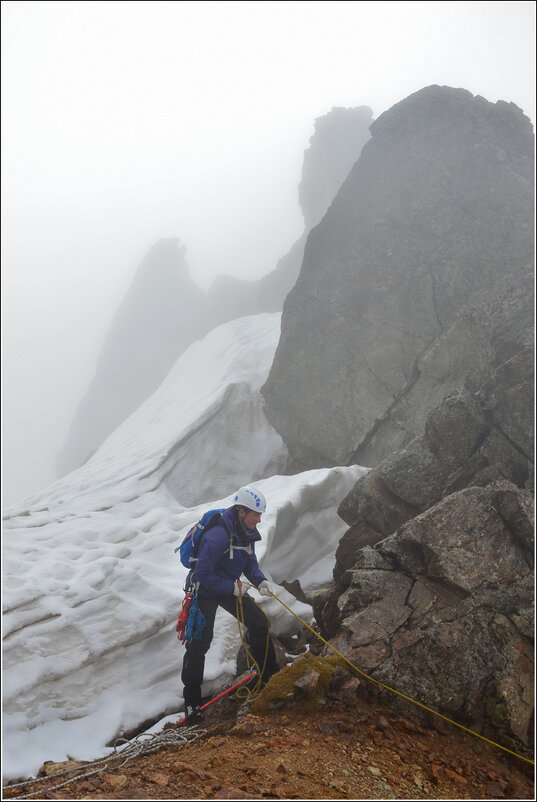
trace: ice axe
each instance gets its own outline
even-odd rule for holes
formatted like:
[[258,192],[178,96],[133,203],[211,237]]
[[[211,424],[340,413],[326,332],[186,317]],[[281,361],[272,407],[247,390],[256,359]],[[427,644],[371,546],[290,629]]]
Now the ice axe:
[[[204,710],[231,692],[243,685],[257,675],[257,672],[253,668],[236,683],[200,707],[200,712]],[[184,717],[174,724],[176,727],[181,726],[186,723],[187,719]]]

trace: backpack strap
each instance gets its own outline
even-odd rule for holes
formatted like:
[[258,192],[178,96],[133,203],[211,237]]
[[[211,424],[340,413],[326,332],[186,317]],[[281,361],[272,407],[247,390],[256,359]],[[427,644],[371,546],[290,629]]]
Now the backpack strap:
[[221,521],[217,522],[222,524],[226,530],[229,536],[230,540],[229,553],[230,559],[233,559],[233,550],[240,550],[245,551],[249,556],[253,551],[251,542],[246,546],[242,546],[234,545],[233,542],[234,533],[232,531],[220,515]]
[[233,545],[232,540],[230,540],[230,547],[229,549],[230,559],[233,559],[233,551],[236,550],[242,550],[250,554],[252,553],[252,545],[250,544],[246,545],[248,546],[243,546]]
[[201,532],[197,541],[193,540],[193,555],[191,559],[192,562],[197,562],[201,541],[204,535],[207,531],[220,524],[224,526],[229,534],[229,531],[222,518],[221,513],[215,512],[204,526],[200,528],[199,521],[197,525],[198,530],[201,529]]

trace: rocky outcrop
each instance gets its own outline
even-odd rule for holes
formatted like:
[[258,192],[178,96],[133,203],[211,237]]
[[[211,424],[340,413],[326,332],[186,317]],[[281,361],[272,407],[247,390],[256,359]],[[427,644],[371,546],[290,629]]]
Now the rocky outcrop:
[[131,414],[157,388],[179,356],[202,332],[199,319],[199,311],[205,297],[204,293],[190,278],[186,261],[186,250],[178,239],[166,239],[158,242],[151,248],[142,262],[112,324],[97,364],[94,378],[75,415],[65,444],[58,455],[57,470],[62,475],[82,465],[97,449],[111,432]]
[[183,246],[175,239],[159,241],[147,254],[117,314],[100,356],[95,376],[75,415],[66,441],[57,458],[57,472],[62,475],[84,463],[120,423],[156,390],[172,366],[190,344],[220,324],[248,315],[264,312],[280,312],[286,295],[295,283],[302,261],[306,236],[314,216],[323,215],[368,138],[372,112],[365,107],[347,109],[335,108],[315,121],[315,130],[305,154],[300,191],[306,226],[305,231],[271,273],[258,280],[245,280],[230,276],[219,276],[206,294],[194,284],[189,275]]
[[258,308],[268,312],[281,311],[287,295],[294,285],[298,276],[303,259],[305,243],[307,238],[306,230],[293,245],[287,254],[279,260],[275,269],[258,281],[257,300]]
[[360,478],[352,490],[341,502],[337,512],[350,527],[339,542],[333,576],[338,579],[353,565],[356,552],[365,545],[373,545],[398,529],[401,525],[457,490],[472,486],[485,486],[493,481],[506,480],[531,491],[534,483],[533,428],[533,398],[534,394],[533,349],[525,347],[488,374],[482,374],[478,384],[475,375],[470,375],[464,387],[448,396],[426,417],[423,436],[415,438],[404,448],[396,451],[371,472]]
[[508,482],[497,482],[484,487],[471,487],[457,492],[399,527],[396,532],[373,546],[365,546],[355,553],[352,567],[341,579],[335,593],[317,597],[316,612],[319,623],[342,653],[374,678],[426,705],[497,740],[513,739],[528,746],[532,731],[533,699],[533,500],[531,494]]
[[[511,398],[517,397],[517,433],[512,442],[528,459],[533,460],[533,320],[534,314],[533,269],[530,264],[520,268],[517,275],[502,276],[481,292],[477,302],[465,305],[447,330],[440,335],[419,361],[415,380],[404,389],[385,417],[377,421],[351,460],[357,460],[369,464],[379,464],[380,460],[408,442],[411,433],[423,433],[423,422],[434,407],[439,406],[448,395],[463,390],[475,395],[485,418],[499,429],[502,435],[510,440],[509,429],[513,426]],[[431,419],[430,426],[439,430]],[[437,449],[446,445],[438,442]]]
[[[358,159],[364,145],[370,138],[369,128],[372,121],[372,111],[368,106],[351,108],[333,107],[330,112],[314,120],[314,132],[305,151],[299,193],[299,202],[304,218],[305,227],[302,235],[293,245],[287,254],[282,257],[273,271],[257,281],[246,281],[225,277],[224,281],[218,278],[208,294],[209,306],[220,306],[221,291],[233,296],[229,304],[229,316],[225,320],[233,319],[232,314],[237,311],[236,317],[257,312],[281,312],[285,298],[296,282],[303,259],[307,234],[323,217],[354,164]],[[217,312],[217,317],[223,313]],[[247,312],[242,311],[246,306]]]
[[371,125],[372,136],[320,224],[309,235],[299,279],[285,301],[280,342],[268,380],[263,388],[268,418],[282,436],[291,454],[290,470],[353,462],[373,466],[423,433],[424,419],[447,395],[463,387],[468,378],[492,373],[531,343],[533,324],[533,135],[531,123],[515,105],[500,101],[493,104],[462,89],[432,86],[419,91],[389,110]]
[[320,222],[360,154],[363,147],[370,138],[369,128],[372,122],[372,110],[366,106],[352,108],[333,107],[330,113],[316,119],[314,125],[314,133],[310,140],[309,148],[305,151],[301,181],[299,187],[299,201],[304,216],[305,230],[309,231]]
[[534,402],[533,351],[528,320],[531,297],[526,299],[521,288],[511,287],[492,301],[469,306],[438,342],[431,356],[431,368],[439,377],[456,364],[462,386],[448,393],[424,418],[423,433],[390,455],[359,480],[337,509],[349,527],[338,544],[334,569],[335,587],[316,594],[312,605],[322,633],[361,667],[386,684],[452,718],[504,742],[529,743],[533,710],[533,572]]

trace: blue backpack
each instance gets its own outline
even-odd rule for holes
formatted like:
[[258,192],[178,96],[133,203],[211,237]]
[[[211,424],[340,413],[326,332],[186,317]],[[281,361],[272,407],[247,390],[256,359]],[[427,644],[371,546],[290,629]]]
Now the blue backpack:
[[205,512],[201,519],[190,529],[184,538],[180,546],[175,549],[175,552],[179,551],[181,563],[186,567],[190,569],[194,568],[197,557],[202,536],[209,529],[222,522],[221,515],[225,508],[217,508]]

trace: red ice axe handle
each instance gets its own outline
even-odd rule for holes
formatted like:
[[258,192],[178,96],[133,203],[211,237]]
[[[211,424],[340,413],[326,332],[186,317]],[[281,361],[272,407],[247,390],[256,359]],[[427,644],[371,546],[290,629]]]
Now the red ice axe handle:
[[[253,677],[258,673],[252,670],[249,674],[234,685],[224,691],[200,707],[200,711],[202,711],[245,683],[249,681]],[[186,718],[182,718],[177,722],[175,726],[181,726],[186,722]]]

